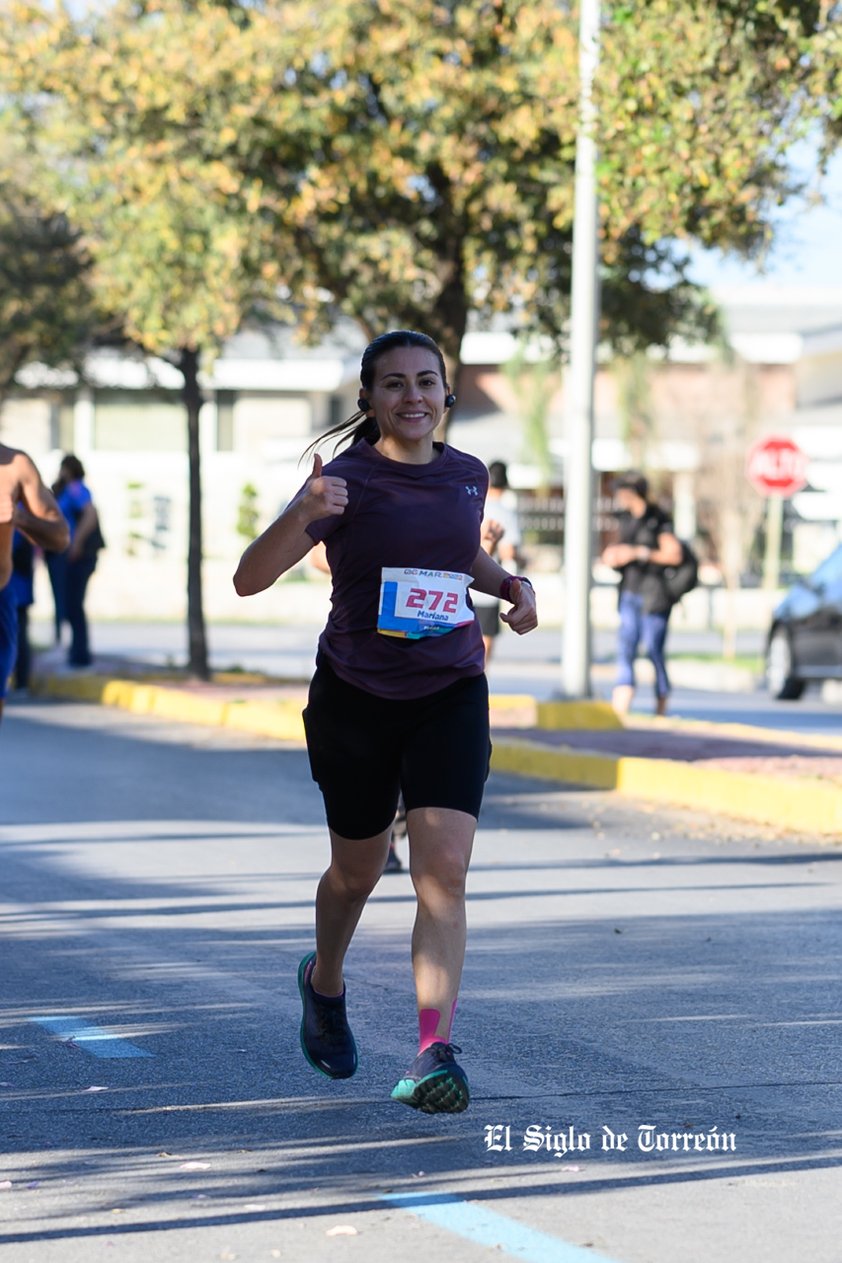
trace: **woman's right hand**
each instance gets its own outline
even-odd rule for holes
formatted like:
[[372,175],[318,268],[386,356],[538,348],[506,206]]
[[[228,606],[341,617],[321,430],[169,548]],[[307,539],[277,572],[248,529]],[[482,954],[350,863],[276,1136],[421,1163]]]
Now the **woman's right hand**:
[[346,481],[342,478],[324,475],[322,458],[316,453],[310,475],[282,514],[245,550],[234,577],[234,586],[239,595],[246,596],[266,590],[282,575],[303,559],[313,547],[314,542],[307,532],[307,526],[322,519],[344,513],[349,501]]
[[342,478],[323,475],[323,460],[317,452],[314,456],[313,468],[302,490],[301,505],[309,521],[315,521],[330,516],[343,514],[348,504],[347,481]]

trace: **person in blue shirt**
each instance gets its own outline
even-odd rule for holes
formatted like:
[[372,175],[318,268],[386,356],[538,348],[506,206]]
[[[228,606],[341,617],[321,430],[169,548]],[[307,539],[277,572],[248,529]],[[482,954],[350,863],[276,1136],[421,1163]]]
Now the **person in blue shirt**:
[[58,505],[70,525],[71,539],[66,555],[66,567],[64,593],[66,617],[71,629],[71,642],[68,655],[68,664],[75,667],[86,667],[92,664],[84,602],[88,584],[96,566],[98,551],[103,545],[97,513],[90,490],[84,482],[85,472],[81,460],[69,453],[62,460],[60,470]]

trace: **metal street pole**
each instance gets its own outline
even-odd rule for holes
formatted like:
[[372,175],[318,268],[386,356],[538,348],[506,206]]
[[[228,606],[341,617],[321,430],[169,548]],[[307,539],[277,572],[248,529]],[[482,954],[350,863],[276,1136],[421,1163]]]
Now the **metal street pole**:
[[590,697],[590,598],[592,553],[593,483],[592,450],[594,423],[594,381],[599,301],[597,266],[598,204],[596,186],[595,109],[591,93],[599,55],[600,0],[581,0],[579,39],[580,103],[575,165],[575,193],[570,320],[570,355],[566,395],[567,467],[565,473],[565,526],[564,555],[565,593],[563,661],[563,692],[570,697]]

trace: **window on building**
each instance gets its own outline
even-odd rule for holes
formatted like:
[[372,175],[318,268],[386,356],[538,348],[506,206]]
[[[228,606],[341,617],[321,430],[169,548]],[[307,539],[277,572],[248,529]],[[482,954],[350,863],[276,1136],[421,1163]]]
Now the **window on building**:
[[162,393],[101,390],[94,393],[94,447],[99,450],[181,452],[186,451],[186,419],[184,407],[176,394],[168,397]]
[[216,394],[217,417],[216,426],[216,451],[234,451],[234,417],[237,394],[233,391],[218,390]]
[[340,395],[331,395],[329,399],[329,411],[328,424],[326,428],[332,428],[341,424],[347,417],[347,406],[345,401]]
[[75,446],[74,429],[74,396],[63,395],[50,402],[49,417],[50,449],[65,452],[72,452]]

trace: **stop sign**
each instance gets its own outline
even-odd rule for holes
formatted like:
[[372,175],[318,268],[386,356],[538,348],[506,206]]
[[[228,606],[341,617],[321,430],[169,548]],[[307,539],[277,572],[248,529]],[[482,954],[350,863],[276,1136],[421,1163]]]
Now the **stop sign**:
[[749,451],[746,466],[747,478],[762,495],[769,496],[789,497],[803,488],[807,482],[806,474],[808,457],[791,439],[783,436],[771,436],[756,442]]

